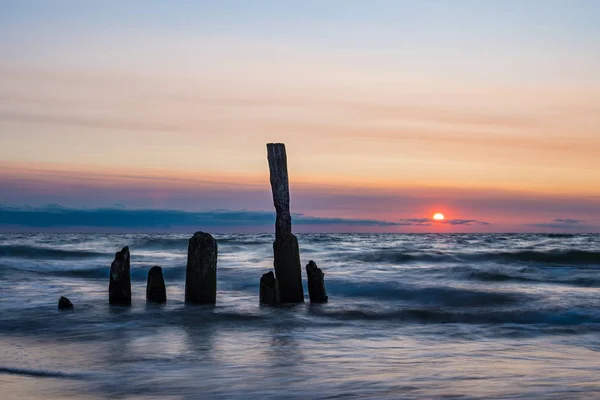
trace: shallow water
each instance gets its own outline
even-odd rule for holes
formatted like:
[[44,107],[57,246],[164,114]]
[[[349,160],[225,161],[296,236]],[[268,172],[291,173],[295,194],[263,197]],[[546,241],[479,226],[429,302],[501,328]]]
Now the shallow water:
[[[185,399],[208,398],[439,398],[600,398],[600,235],[375,235],[331,234],[299,235],[303,265],[313,258],[325,272],[329,304],[271,308],[258,306],[258,280],[272,265],[272,235],[216,235],[219,244],[218,303],[215,307],[183,305],[187,235],[17,234],[0,236],[0,386],[6,398],[162,398]],[[107,300],[109,267],[115,252],[127,244],[131,248],[133,307],[109,307]],[[162,265],[167,285],[168,302],[165,306],[145,304],[146,273],[152,265]],[[75,311],[58,312],[56,305],[61,294],[72,299]]]

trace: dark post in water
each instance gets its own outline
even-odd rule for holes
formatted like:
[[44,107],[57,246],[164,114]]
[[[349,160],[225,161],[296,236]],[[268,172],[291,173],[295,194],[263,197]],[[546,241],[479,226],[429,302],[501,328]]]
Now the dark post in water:
[[63,296],[64,297],[60,297],[58,304],[58,309],[64,310],[67,309],[73,309],[74,307],[71,301],[67,298]]
[[279,287],[279,295],[281,303],[299,303],[304,301],[301,273],[301,266],[297,239],[292,233],[290,206],[289,186],[285,145],[281,143],[269,143],[267,147],[270,172],[270,180],[276,212],[276,238],[274,244],[274,268]]
[[271,305],[276,305],[280,303],[279,296],[279,290],[278,283],[272,270],[267,273],[263,274],[260,280],[260,290],[259,294],[260,304]]
[[328,297],[326,293],[324,281],[324,275],[323,271],[319,268],[315,262],[311,260],[306,266],[308,286],[309,295],[311,303],[324,303],[328,301]]
[[202,232],[196,232],[193,237],[189,240],[187,265],[186,270],[185,301],[189,303],[202,304],[216,304],[217,262],[217,244],[214,238],[210,234]]
[[154,266],[149,270],[148,275],[147,285],[146,292],[146,300],[150,302],[161,303],[165,303],[167,299],[166,293],[166,289],[162,271],[162,268],[158,266]]
[[115,254],[115,258],[111,265],[110,271],[109,294],[109,303],[116,305],[131,305],[131,292],[130,269],[130,253],[128,247],[124,247],[121,251]]

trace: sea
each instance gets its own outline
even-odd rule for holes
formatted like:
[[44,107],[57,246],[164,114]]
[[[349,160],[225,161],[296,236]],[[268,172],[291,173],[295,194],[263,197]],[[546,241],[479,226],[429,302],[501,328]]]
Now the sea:
[[[0,235],[0,399],[440,399],[600,399],[600,235],[546,234],[298,234],[303,269],[313,259],[324,272],[329,303],[310,305],[307,292],[305,304],[271,307],[258,304],[260,275],[272,269],[273,234],[215,234],[219,250],[217,304],[213,306],[184,305],[184,292],[188,234],[4,234]],[[132,303],[131,307],[108,305],[109,268],[115,252],[128,245],[131,251]],[[168,299],[165,305],[147,304],[144,298],[148,270],[155,265],[163,267]],[[58,310],[57,301],[63,295],[74,303],[74,310]]]

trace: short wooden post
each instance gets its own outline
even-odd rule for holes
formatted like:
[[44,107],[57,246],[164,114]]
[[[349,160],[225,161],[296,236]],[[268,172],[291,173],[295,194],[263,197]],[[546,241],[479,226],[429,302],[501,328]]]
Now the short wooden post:
[[259,298],[260,304],[269,305],[276,305],[280,303],[279,296],[279,289],[277,281],[272,270],[267,273],[263,274],[260,280],[260,289]]
[[130,253],[128,247],[124,247],[121,251],[115,254],[115,258],[111,265],[110,271],[109,294],[109,303],[116,305],[131,305],[131,291],[130,268]]
[[166,289],[162,271],[162,268],[159,266],[154,266],[149,270],[148,275],[146,293],[146,300],[150,302],[161,303],[165,303],[167,300]]
[[307,278],[309,295],[311,303],[324,303],[328,301],[328,297],[326,293],[324,281],[324,275],[323,271],[319,268],[315,262],[311,260],[306,266]]
[[216,304],[217,262],[217,244],[214,238],[210,234],[202,232],[196,232],[193,237],[189,240],[187,265],[186,270],[185,301],[189,303],[202,304]]

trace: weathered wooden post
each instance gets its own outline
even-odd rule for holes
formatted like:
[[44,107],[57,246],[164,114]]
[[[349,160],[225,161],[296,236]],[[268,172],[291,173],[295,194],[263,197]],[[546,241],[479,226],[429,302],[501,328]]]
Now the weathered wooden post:
[[270,171],[270,181],[272,189],[274,205],[276,210],[276,236],[274,244],[274,268],[279,287],[279,295],[281,303],[299,303],[304,301],[301,273],[301,266],[297,239],[292,233],[290,206],[289,186],[285,145],[281,143],[267,143],[268,160]]
[[273,271],[269,271],[268,273],[263,274],[260,280],[260,289],[259,298],[261,304],[270,305],[275,305],[280,303],[279,294],[279,287]]
[[328,301],[328,297],[326,293],[324,281],[324,275],[323,271],[319,268],[315,262],[311,260],[306,266],[308,286],[309,295],[311,303],[324,303]]
[[202,232],[196,232],[193,237],[189,239],[187,265],[186,270],[185,301],[189,303],[202,304],[216,304],[217,262],[217,244],[214,238],[210,234]]
[[128,247],[124,247],[121,251],[115,254],[115,258],[111,265],[110,271],[109,294],[109,303],[116,305],[131,305],[131,292],[130,269],[130,253]]
[[152,302],[161,303],[165,303],[167,299],[166,293],[166,289],[162,271],[162,268],[158,266],[154,266],[149,270],[148,275],[146,293],[146,300]]

